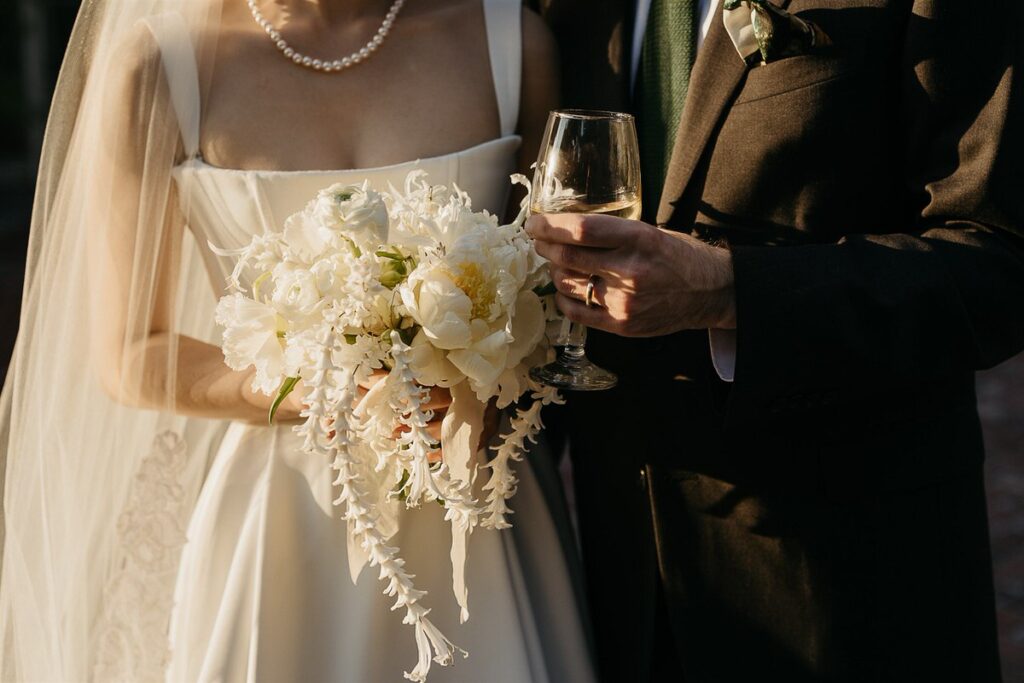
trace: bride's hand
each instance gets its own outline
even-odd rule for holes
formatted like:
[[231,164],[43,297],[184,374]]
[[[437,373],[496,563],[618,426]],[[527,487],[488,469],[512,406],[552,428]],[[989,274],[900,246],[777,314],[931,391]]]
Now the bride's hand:
[[[441,443],[441,427],[444,417],[452,402],[450,391],[446,388],[437,387],[431,387],[429,400],[423,407],[434,411],[433,419],[428,423],[427,431],[436,442]],[[488,404],[484,413],[483,426],[478,449],[485,448],[490,441],[497,433],[499,429],[500,413],[496,406],[496,400],[492,399]],[[364,396],[370,389],[387,376],[386,371],[378,370],[373,373],[368,381],[360,385],[360,396]],[[431,455],[430,462],[441,462],[443,452],[439,449]]]
[[[437,443],[441,443],[441,430],[443,420],[452,402],[450,391],[446,388],[431,387],[428,401],[423,406],[424,410],[431,410],[435,413],[427,426],[428,433]],[[278,411],[277,421],[292,421],[299,420],[301,411],[305,408],[301,398],[305,393],[300,379],[293,392],[284,401]],[[498,432],[500,413],[496,406],[496,402],[492,399],[488,404],[484,414],[483,429],[478,448],[485,448],[489,442]],[[359,393],[360,400],[378,383],[386,378],[388,373],[383,370],[376,370],[367,381],[360,384]],[[439,448],[430,457],[430,462],[441,462],[443,454]],[[396,435],[402,432],[396,429]]]
[[[442,422],[452,402],[451,394],[447,388],[437,387],[430,387],[429,398],[422,408],[425,413],[428,409],[434,412],[433,417],[427,426],[427,432],[436,443],[440,444]],[[388,373],[383,370],[376,370],[367,381],[360,384],[359,392],[361,398],[378,383],[386,378]],[[430,454],[430,462],[441,462],[443,452],[439,449]],[[402,427],[395,431],[395,436],[406,430]]]

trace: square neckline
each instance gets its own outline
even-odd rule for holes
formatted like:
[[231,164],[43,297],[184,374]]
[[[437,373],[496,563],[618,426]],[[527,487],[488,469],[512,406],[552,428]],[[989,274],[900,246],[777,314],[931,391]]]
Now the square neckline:
[[466,148],[439,155],[414,159],[381,166],[325,170],[313,169],[280,170],[274,169],[242,169],[215,165],[208,162],[200,152],[176,165],[173,170],[177,172],[188,170],[212,172],[234,175],[293,176],[337,175],[362,172],[371,173],[391,171],[406,166],[415,166],[421,164],[435,162],[449,157],[466,155],[488,147],[496,145],[507,140],[521,143],[522,139],[519,134],[508,134],[479,143]]

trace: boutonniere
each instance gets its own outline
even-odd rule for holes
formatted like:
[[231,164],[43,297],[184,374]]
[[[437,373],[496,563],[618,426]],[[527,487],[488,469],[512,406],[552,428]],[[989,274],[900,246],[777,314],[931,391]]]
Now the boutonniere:
[[791,14],[765,0],[727,0],[724,4],[724,24],[741,58],[748,63],[758,62],[765,64],[784,58],[808,53],[817,48],[830,45],[831,41],[826,33],[814,23]]

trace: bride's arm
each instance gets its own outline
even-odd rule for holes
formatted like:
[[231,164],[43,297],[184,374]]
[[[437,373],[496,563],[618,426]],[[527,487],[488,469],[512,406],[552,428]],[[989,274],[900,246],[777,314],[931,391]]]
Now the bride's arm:
[[[169,410],[192,416],[265,422],[272,398],[250,389],[252,373],[229,370],[218,347],[178,333],[175,324],[175,307],[191,303],[175,300],[180,287],[183,223],[170,170],[180,155],[180,139],[161,61],[152,37],[144,29],[101,85],[102,93],[95,106],[102,107],[103,133],[92,158],[76,159],[70,170],[89,183],[87,259],[91,303],[90,356],[100,383],[116,401],[138,407]],[[298,406],[294,399],[280,408],[279,419],[297,418]]]

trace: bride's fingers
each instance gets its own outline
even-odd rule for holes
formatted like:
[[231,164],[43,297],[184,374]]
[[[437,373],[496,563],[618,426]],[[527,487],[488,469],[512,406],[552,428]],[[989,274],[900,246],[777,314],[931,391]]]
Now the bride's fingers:
[[444,411],[452,404],[452,398],[450,392],[447,388],[439,387],[434,386],[430,390],[430,395],[427,403],[422,406],[423,410],[432,409],[436,413],[439,411]]
[[381,369],[373,371],[373,372],[368,379],[360,383],[358,388],[360,395],[364,395],[366,393],[380,382],[384,380],[388,375],[388,371]]
[[[439,387],[431,387],[428,399],[420,408],[425,411],[430,410],[436,411],[448,409],[452,402],[452,398],[450,392],[447,388]],[[371,381],[359,385],[357,402],[363,398],[376,383],[384,379],[387,375],[384,371],[377,371],[371,377]]]
[[[426,428],[427,432],[433,440],[439,443],[441,439],[442,422],[446,411],[435,412],[433,419],[427,423]],[[394,430],[393,435],[396,437],[401,434],[409,431],[408,427],[401,425]]]

